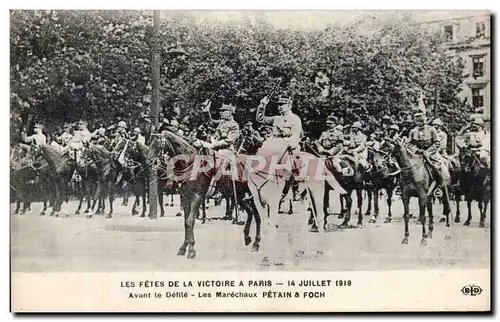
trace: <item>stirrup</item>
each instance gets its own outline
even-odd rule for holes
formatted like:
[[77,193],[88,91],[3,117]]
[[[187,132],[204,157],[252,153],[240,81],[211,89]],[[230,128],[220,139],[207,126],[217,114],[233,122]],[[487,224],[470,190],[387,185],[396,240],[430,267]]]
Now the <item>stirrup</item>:
[[442,197],[443,193],[442,195],[442,191],[439,187],[437,188],[436,188],[433,195],[436,197]]

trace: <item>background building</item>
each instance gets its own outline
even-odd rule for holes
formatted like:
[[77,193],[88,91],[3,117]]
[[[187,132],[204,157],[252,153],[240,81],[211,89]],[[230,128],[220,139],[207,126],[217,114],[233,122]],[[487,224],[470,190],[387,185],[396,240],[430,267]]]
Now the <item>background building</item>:
[[450,49],[450,53],[460,56],[465,63],[464,78],[461,95],[463,99],[472,106],[474,112],[474,116],[479,116],[483,118],[488,127],[490,127],[491,117],[491,38],[490,30],[491,16],[490,11],[432,11],[430,12],[419,12],[414,14],[414,18],[417,22],[425,25],[437,32],[441,32],[445,39],[444,46]]

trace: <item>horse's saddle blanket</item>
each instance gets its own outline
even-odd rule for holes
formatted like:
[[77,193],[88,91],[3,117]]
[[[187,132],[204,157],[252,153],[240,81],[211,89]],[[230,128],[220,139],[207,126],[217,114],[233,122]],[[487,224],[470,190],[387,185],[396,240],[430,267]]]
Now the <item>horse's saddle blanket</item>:
[[337,158],[338,162],[339,163],[342,170],[342,175],[345,176],[354,176],[355,173],[354,166],[350,164],[353,163],[353,157],[351,156],[345,155],[341,155],[336,157],[328,158],[326,162],[327,169],[328,169],[333,172],[337,172],[337,171],[333,165],[334,159],[335,158]]

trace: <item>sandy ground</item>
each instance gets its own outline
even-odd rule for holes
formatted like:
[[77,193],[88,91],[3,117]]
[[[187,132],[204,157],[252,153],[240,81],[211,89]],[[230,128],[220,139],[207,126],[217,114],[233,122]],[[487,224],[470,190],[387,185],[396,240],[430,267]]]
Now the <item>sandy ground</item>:
[[[119,206],[121,199],[116,200],[114,218],[108,219],[98,216],[88,219],[81,215],[72,215],[66,219],[38,215],[42,206],[38,202],[32,206],[32,211],[24,215],[11,215],[11,246],[12,270],[20,272],[120,272],[143,271],[191,271],[214,270],[222,271],[251,270],[316,270],[320,271],[437,269],[444,268],[490,268],[490,214],[486,219],[486,228],[478,228],[479,215],[475,203],[471,227],[461,226],[466,217],[466,204],[462,203],[462,223],[452,225],[449,240],[445,239],[445,226],[436,219],[434,234],[425,247],[420,246],[421,227],[413,218],[410,222],[410,241],[408,245],[401,245],[404,229],[402,218],[402,204],[398,197],[393,204],[393,222],[389,224],[382,223],[386,213],[385,202],[381,202],[381,215],[375,224],[368,224],[368,217],[364,217],[365,227],[331,231],[322,236],[325,247],[323,256],[314,256],[314,251],[307,251],[300,261],[293,261],[292,256],[286,258],[286,265],[266,267],[260,266],[261,254],[252,252],[243,243],[243,226],[232,225],[230,221],[211,220],[204,224],[197,222],[195,229],[197,258],[190,260],[176,254],[184,239],[183,217],[174,217],[179,208],[177,199],[174,207],[166,207],[166,217],[153,220],[130,215],[130,207]],[[279,229],[278,239],[283,238],[288,230],[307,220],[307,215],[295,213],[291,215],[283,214],[284,223]],[[318,234],[303,232],[302,239],[305,246],[314,249]],[[221,217],[226,207],[212,207],[206,211],[209,218]],[[63,212],[72,213],[76,208],[76,201],[63,205]],[[411,212],[417,214],[416,200],[412,200]],[[441,213],[441,206],[435,205],[435,214]],[[340,218],[331,217],[333,223],[340,224]],[[334,203],[331,207],[338,211],[338,204]],[[355,224],[357,218],[352,218],[350,223]]]

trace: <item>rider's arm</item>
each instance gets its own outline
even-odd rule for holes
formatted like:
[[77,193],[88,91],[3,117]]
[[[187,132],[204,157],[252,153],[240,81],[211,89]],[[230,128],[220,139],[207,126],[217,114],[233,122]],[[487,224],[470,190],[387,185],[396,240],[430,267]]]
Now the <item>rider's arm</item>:
[[357,145],[358,146],[351,151],[357,153],[363,151],[366,147],[366,137],[364,136],[357,136],[359,137],[355,138]]
[[432,141],[432,145],[425,151],[430,154],[434,153],[439,150],[440,146],[440,143],[439,136],[434,128],[430,128]]
[[302,132],[302,124],[301,119],[297,116],[293,117],[293,122],[291,130],[291,135],[287,140],[289,144],[292,148],[295,148],[299,146],[299,144]]
[[272,125],[274,122],[275,117],[271,116],[265,116],[265,110],[266,104],[264,104],[261,102],[258,107],[256,113],[256,118],[257,122],[263,123],[268,125]]
[[232,122],[228,131],[226,139],[229,143],[234,144],[239,137],[240,135],[239,127],[238,123],[234,122]]

